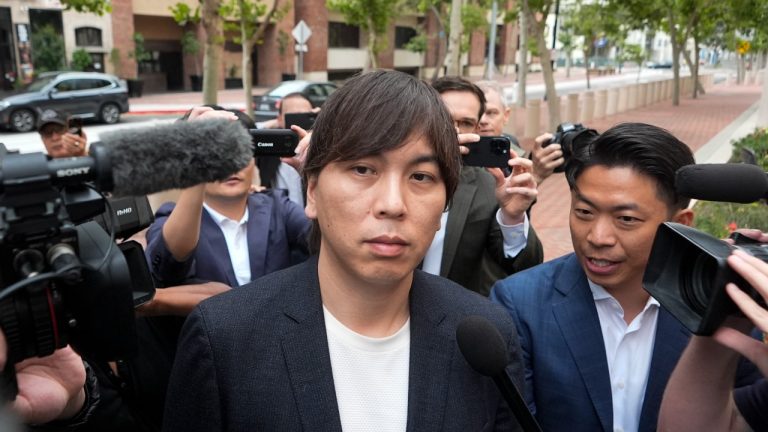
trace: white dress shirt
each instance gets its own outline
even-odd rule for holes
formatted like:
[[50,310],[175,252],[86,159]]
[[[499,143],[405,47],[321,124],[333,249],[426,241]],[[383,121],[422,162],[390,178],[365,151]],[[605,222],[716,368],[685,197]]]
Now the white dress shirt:
[[251,274],[248,245],[247,240],[247,224],[249,216],[247,205],[243,216],[239,221],[235,221],[219,213],[204,203],[203,206],[210,215],[221,230],[224,236],[231,262],[238,284],[243,285],[251,281]]
[[589,280],[589,284],[595,302],[605,347],[612,392],[613,422],[614,432],[633,432],[638,430],[655,339],[659,306],[658,301],[650,296],[643,310],[627,325],[624,319],[624,312],[619,302],[602,287]]

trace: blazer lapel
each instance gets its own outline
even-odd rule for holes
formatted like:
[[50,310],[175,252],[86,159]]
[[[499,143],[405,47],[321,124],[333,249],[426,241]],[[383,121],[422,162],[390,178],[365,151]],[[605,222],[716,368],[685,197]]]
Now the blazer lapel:
[[690,334],[666,309],[660,308],[658,314],[657,326],[651,361],[640,419],[639,431],[656,431],[658,413],[663,393],[669,378],[677,362],[690,339]]
[[555,288],[563,295],[562,300],[553,304],[553,313],[579,372],[604,430],[609,431],[613,429],[612,408],[612,397],[609,374],[601,328],[594,301],[585,276],[575,256],[572,256],[564,266],[555,283]]
[[454,352],[455,337],[453,333],[441,325],[446,315],[444,310],[430,299],[428,288],[424,284],[418,271],[414,276],[410,297],[411,323],[411,337],[409,375],[407,431],[413,432],[443,429],[446,403],[447,404],[449,375]]
[[247,241],[251,273],[252,281],[266,273],[266,263],[270,228],[273,202],[272,200],[260,200],[257,205],[252,205],[256,197],[252,195],[248,197],[249,218],[247,225]]
[[451,267],[459,246],[460,238],[464,228],[470,207],[476,193],[477,187],[475,183],[475,173],[470,167],[463,167],[461,171],[460,181],[453,196],[446,224],[440,275],[446,277]]
[[197,241],[201,241],[203,236],[206,236],[210,246],[210,251],[221,251],[221,254],[213,253],[212,257],[225,275],[227,284],[232,287],[240,286],[235,275],[227,245],[223,232],[210,215],[207,210],[203,209],[202,223],[200,233],[201,238]]
[[307,276],[296,281],[294,301],[285,308],[284,313],[295,324],[282,338],[281,345],[298,411],[304,431],[341,431],[341,426],[324,321],[317,274],[317,258],[311,258],[306,265],[307,271],[301,274]]

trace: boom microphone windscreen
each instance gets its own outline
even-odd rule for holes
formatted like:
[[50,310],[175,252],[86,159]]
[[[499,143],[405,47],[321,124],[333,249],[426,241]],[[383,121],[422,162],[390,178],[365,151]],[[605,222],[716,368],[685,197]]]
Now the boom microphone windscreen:
[[698,164],[685,166],[679,169],[676,174],[676,188],[678,193],[684,196],[701,200],[740,203],[750,203],[768,197],[768,175],[758,166],[747,164]]
[[461,321],[457,328],[456,335],[459,348],[462,354],[472,368],[482,375],[492,377],[498,374],[503,373],[509,361],[506,344],[498,330],[485,318],[478,316],[469,316]]
[[240,123],[221,119],[195,121],[184,121],[142,129],[127,129],[101,134],[101,141],[91,146],[91,154],[106,154],[111,162],[113,189],[114,196],[129,196],[144,195],[170,189],[190,187],[202,183],[225,179],[245,167],[253,157],[252,141],[248,132]]

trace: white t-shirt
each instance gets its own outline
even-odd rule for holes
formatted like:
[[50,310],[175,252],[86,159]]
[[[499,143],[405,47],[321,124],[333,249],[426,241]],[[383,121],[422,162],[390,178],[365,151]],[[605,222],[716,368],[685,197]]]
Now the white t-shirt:
[[336,319],[327,309],[323,306],[333,376],[342,429],[346,432],[404,432],[407,424],[410,344],[410,319],[405,323],[402,328],[392,335],[384,338],[373,338],[361,335],[349,329]]

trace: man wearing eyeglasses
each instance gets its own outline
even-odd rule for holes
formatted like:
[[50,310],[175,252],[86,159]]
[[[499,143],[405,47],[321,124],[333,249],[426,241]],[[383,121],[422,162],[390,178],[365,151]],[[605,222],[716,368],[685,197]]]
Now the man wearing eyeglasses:
[[84,156],[87,154],[87,138],[81,127],[70,128],[70,120],[68,115],[62,112],[52,109],[46,109],[40,114],[38,131],[48,154],[52,158],[62,158]]

